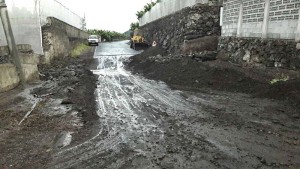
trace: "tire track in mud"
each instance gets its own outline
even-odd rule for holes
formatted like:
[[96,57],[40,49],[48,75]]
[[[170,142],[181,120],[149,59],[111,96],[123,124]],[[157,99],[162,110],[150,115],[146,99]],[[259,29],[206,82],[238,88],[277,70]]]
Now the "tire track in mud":
[[[93,71],[99,77],[96,95],[98,105],[99,131],[95,136],[78,145],[66,147],[54,156],[49,168],[109,168],[113,169],[152,168],[156,169],[165,168],[179,169],[184,168],[196,169],[201,168],[217,169],[238,168],[273,168],[263,163],[264,159],[247,148],[257,145],[256,137],[262,142],[264,142],[263,136],[257,137],[255,132],[234,126],[222,126],[220,122],[226,120],[217,117],[228,108],[227,98],[236,97],[230,104],[236,111],[242,111],[238,116],[231,120],[234,125],[234,119],[240,118],[240,114],[258,110],[252,108],[247,104],[250,99],[244,103],[242,101],[247,98],[237,95],[216,94],[215,96],[206,93],[195,95],[172,90],[164,83],[146,79],[138,75],[134,75],[124,69],[122,61],[133,54],[114,47],[120,45],[105,44],[106,48],[97,47],[95,57],[99,64],[98,69]],[[267,150],[273,148],[263,144],[262,149]],[[233,118],[234,114],[231,116],[227,115],[226,118]],[[253,137],[248,143],[248,137]],[[239,108],[237,104],[242,104]]]
[[[146,162],[147,166],[158,168],[157,164],[153,163],[153,156],[159,156],[162,150],[166,154],[166,149],[158,143],[165,142],[165,133],[170,129],[165,129],[166,125],[162,119],[171,112],[179,115],[183,112],[196,112],[197,107],[192,107],[181,97],[179,92],[171,91],[165,84],[145,79],[139,76],[133,75],[123,69],[122,60],[128,58],[129,54],[113,55],[105,53],[105,55],[97,56],[99,63],[98,69],[93,72],[99,76],[99,84],[96,92],[99,109],[98,113],[99,117],[99,124],[102,128],[97,135],[81,144],[67,148],[57,153],[54,157],[54,162],[50,168],[64,168],[84,166],[88,168],[98,166],[113,168],[118,168],[135,159],[139,159]],[[112,161],[119,161],[120,165],[109,165],[104,162],[110,159]],[[157,152],[150,151],[153,146],[158,148]],[[98,158],[107,159],[102,162],[97,162]],[[119,156],[124,153],[124,157],[117,157]],[[158,142],[155,146],[152,142]]]

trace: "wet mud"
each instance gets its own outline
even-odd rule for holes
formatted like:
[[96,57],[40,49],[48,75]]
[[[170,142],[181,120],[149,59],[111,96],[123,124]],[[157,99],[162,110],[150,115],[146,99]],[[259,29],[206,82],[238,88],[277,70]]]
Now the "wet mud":
[[[62,79],[55,83],[42,83],[42,88],[37,88],[30,90],[38,98],[50,98],[46,101],[40,101],[37,105],[48,105],[35,111],[24,120],[18,132],[19,138],[14,132],[16,124],[4,133],[1,127],[1,139],[0,148],[6,150],[0,153],[0,166],[15,168],[38,168],[61,169],[65,168],[142,169],[201,169],[259,168],[263,169],[284,168],[300,168],[300,162],[300,125],[297,106],[284,99],[271,99],[261,92],[259,97],[254,94],[263,89],[268,89],[264,80],[269,75],[265,74],[259,76],[254,72],[241,72],[241,68],[215,62],[201,63],[179,57],[172,59],[167,57],[159,56],[160,51],[152,51],[155,55],[147,55],[130,49],[126,41],[110,43],[103,43],[95,49],[93,62],[81,60],[58,67],[54,67],[52,71],[44,71],[45,79]],[[23,111],[21,116],[16,116],[16,109],[12,109],[6,114],[0,113],[1,117],[8,115],[19,120],[23,118],[27,111]],[[23,106],[25,101],[24,97],[18,97],[5,101]],[[26,136],[22,134],[27,126],[27,133],[35,137]],[[0,108],[8,109],[7,103],[2,103]],[[60,75],[61,68],[70,75]],[[84,66],[76,67],[80,62],[84,62]],[[21,141],[28,140],[28,143],[15,143]],[[25,108],[30,109],[32,102]],[[85,69],[88,66],[91,72]],[[197,74],[198,79],[193,78]],[[222,87],[221,81],[225,82]]]
[[[100,128],[95,136],[78,145],[69,147],[54,155],[50,168],[97,168],[132,169],[157,168],[176,169],[189,168],[193,169],[204,168],[280,168],[299,167],[299,127],[298,119],[290,117],[289,113],[296,114],[298,110],[282,101],[263,98],[255,98],[247,92],[243,93],[230,90],[219,90],[212,88],[204,88],[197,90],[174,90],[177,84],[170,88],[166,83],[159,81],[159,73],[131,71],[124,69],[124,63],[130,63],[130,55],[134,55],[122,42],[110,44],[104,44],[95,51],[95,57],[100,65],[92,72],[99,77],[97,86],[96,95],[98,107],[99,124]],[[147,60],[140,59],[141,70],[148,70]],[[141,75],[148,76],[157,76],[156,80],[150,80]],[[257,86],[263,82],[253,80]],[[168,73],[162,70],[161,74]]]

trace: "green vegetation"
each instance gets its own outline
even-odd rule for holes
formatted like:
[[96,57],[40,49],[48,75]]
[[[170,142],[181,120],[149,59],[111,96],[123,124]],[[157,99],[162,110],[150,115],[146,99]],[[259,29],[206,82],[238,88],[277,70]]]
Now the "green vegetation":
[[133,23],[131,23],[130,26],[130,30],[133,31],[138,28],[139,28],[139,23],[137,22]]
[[123,33],[119,33],[114,31],[101,30],[93,29],[92,30],[88,30],[89,35],[90,34],[97,35],[101,36],[102,41],[110,41],[119,40],[123,40],[127,38]]
[[278,82],[284,82],[289,80],[289,76],[287,75],[281,74],[280,77],[277,77],[271,80],[270,83],[271,85],[272,83],[272,85],[277,83]]
[[156,2],[147,3],[144,7],[143,10],[139,11],[137,11],[136,15],[139,20],[144,14],[152,9],[152,6],[153,8],[156,4],[161,2],[161,0],[156,0]]
[[77,57],[88,50],[90,47],[83,43],[81,43],[75,46],[75,47],[71,52],[71,57]]

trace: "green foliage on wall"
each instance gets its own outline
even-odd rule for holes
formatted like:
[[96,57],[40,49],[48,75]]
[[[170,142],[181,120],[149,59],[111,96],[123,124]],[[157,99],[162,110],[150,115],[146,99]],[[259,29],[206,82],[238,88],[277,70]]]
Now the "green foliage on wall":
[[144,14],[152,9],[152,6],[153,8],[156,4],[161,2],[161,0],[156,0],[156,2],[147,3],[141,11],[137,11],[136,15],[139,20]]
[[139,23],[137,22],[133,22],[135,23],[131,23],[130,26],[130,30],[133,31],[138,28],[139,28]]

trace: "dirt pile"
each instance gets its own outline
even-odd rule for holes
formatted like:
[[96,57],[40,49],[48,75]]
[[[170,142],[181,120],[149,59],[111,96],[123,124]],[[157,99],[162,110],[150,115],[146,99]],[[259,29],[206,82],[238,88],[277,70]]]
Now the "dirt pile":
[[[142,74],[148,78],[158,80],[164,81],[172,87],[176,89],[191,90],[195,91],[199,90],[203,91],[211,89],[216,90],[251,94],[255,97],[264,97],[268,98],[293,101],[295,105],[300,105],[300,100],[299,96],[300,92],[300,83],[299,76],[300,72],[291,71],[280,69],[256,68],[246,68],[231,63],[218,60],[205,62],[197,61],[193,56],[183,55],[168,55],[160,48],[150,48],[138,55],[131,57],[129,62],[127,64],[127,68],[136,73]],[[278,82],[274,84],[269,83],[277,76],[284,73],[292,79],[285,82]]]

